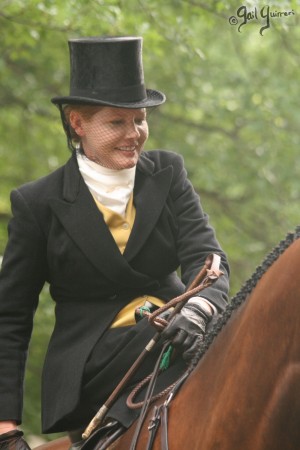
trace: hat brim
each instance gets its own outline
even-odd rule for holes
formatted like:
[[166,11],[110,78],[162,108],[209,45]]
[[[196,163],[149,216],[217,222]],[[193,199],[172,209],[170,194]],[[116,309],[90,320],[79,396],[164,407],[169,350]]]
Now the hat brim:
[[136,109],[139,108],[144,108],[158,106],[162,104],[166,101],[166,96],[161,92],[156,90],[146,89],[147,97],[141,101],[129,102],[111,102],[99,99],[93,98],[89,98],[78,96],[73,96],[55,97],[51,99],[51,102],[57,105],[63,105],[72,104],[108,106],[115,107]]

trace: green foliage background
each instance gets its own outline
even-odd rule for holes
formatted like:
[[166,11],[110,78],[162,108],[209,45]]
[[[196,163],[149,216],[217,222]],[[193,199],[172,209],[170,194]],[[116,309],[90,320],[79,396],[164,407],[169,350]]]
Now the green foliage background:
[[[299,133],[300,115],[299,102],[300,56],[299,1],[265,1],[139,0],[0,0],[0,178],[0,255],[4,251],[7,223],[10,216],[9,194],[12,188],[48,173],[63,163],[69,157],[57,110],[48,100],[53,96],[68,93],[69,68],[67,39],[73,37],[103,35],[142,35],[144,39],[144,67],[148,86],[162,90],[167,96],[168,102],[150,115],[150,137],[147,148],[164,148],[177,151],[184,156],[190,177],[217,232],[220,241],[229,258],[232,271],[232,295],[236,292],[274,245],[299,224]],[[23,429],[28,434],[40,434],[39,382],[43,358],[53,321],[53,306],[45,286],[36,318],[36,325],[29,355]],[[250,20],[240,28],[229,24],[229,17],[234,16],[241,5],[246,6],[249,12],[268,6],[272,12],[293,11],[291,15],[271,18],[270,27],[261,35],[259,31],[265,22],[262,18]]]

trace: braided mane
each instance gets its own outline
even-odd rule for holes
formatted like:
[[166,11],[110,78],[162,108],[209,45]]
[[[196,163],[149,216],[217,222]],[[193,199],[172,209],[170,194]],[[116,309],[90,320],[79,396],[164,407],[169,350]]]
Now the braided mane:
[[216,323],[211,330],[211,331],[206,334],[205,339],[199,346],[199,351],[193,360],[189,368],[190,373],[195,367],[200,359],[206,352],[215,338],[226,324],[229,320],[232,314],[247,298],[263,275],[287,248],[296,240],[300,237],[300,227],[299,225],[293,233],[288,233],[285,239],[279,242],[279,244],[268,254],[249,279],[245,283],[237,294],[232,298],[224,311]]

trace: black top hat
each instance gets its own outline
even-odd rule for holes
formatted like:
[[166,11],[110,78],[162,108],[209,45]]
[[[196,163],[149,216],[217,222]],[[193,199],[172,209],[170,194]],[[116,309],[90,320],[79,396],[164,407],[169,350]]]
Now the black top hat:
[[162,92],[145,88],[142,60],[142,37],[90,37],[92,38],[73,39],[69,40],[70,60],[70,96],[55,97],[50,100],[56,105],[76,104],[104,105],[128,108],[139,108],[156,106],[165,102],[165,96]]

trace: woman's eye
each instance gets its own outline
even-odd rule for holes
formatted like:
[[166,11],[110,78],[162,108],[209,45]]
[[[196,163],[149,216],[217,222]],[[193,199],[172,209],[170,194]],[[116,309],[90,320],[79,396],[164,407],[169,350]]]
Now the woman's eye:
[[[114,119],[116,120],[111,120],[110,123],[115,126],[119,126],[127,124],[125,123],[127,122],[123,119]],[[135,120],[134,118],[134,123],[139,126],[143,124],[146,119],[144,118],[136,118]]]
[[142,125],[145,119],[143,118],[139,119],[136,119],[135,122],[137,125]]

